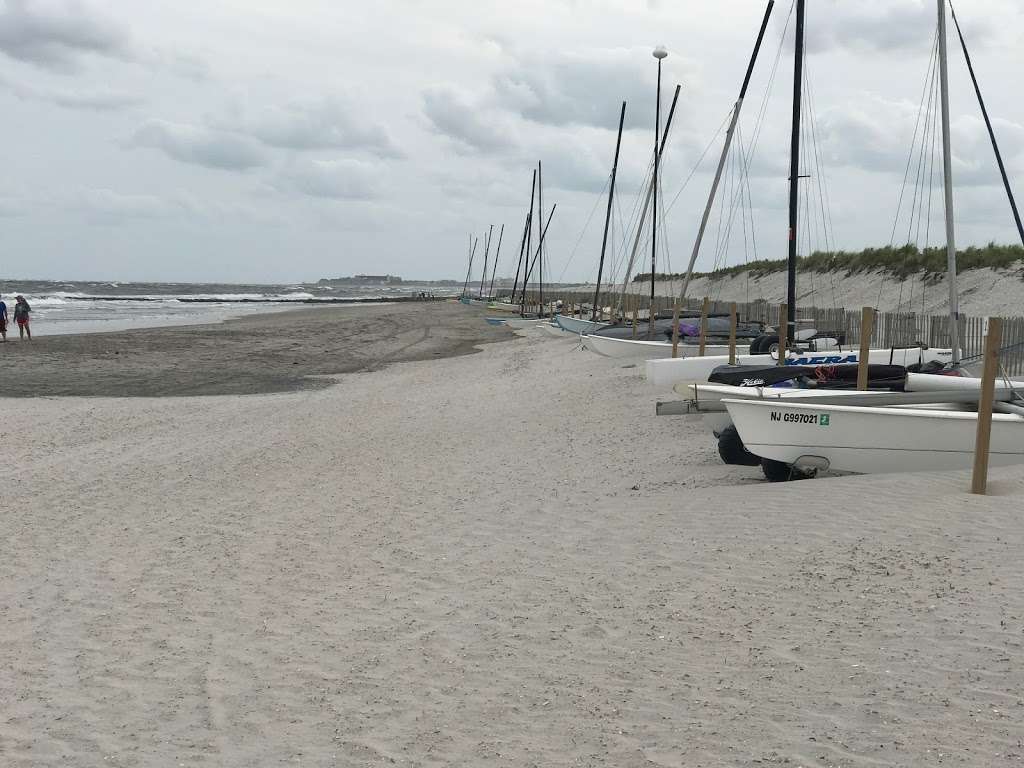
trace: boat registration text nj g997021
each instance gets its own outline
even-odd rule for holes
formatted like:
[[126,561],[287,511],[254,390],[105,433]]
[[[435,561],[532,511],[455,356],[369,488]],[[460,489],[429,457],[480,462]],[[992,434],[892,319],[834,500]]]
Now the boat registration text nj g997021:
[[830,414],[816,414],[785,412],[771,411],[769,420],[777,422],[794,423],[824,426],[829,426],[830,422]]

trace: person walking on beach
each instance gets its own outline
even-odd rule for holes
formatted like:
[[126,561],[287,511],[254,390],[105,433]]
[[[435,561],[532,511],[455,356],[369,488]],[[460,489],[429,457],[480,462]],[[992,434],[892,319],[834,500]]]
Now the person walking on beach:
[[19,330],[20,338],[23,339],[27,336],[28,340],[31,341],[31,334],[29,317],[31,310],[30,306],[23,296],[17,295],[14,313],[14,319],[18,326]]
[[0,338],[3,342],[7,342],[7,329],[8,315],[6,303],[2,300],[2,296],[0,296]]

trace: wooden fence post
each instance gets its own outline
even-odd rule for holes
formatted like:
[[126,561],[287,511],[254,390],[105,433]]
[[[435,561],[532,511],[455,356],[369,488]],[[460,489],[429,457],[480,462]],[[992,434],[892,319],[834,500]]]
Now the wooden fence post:
[[874,317],[874,311],[872,307],[863,307],[861,316],[860,345],[858,368],[857,389],[863,391],[868,389],[869,357],[870,346]]
[[736,344],[737,322],[737,304],[732,301],[730,308],[730,325],[729,348],[729,365],[736,365]]
[[701,312],[699,334],[699,348],[698,355],[701,357],[705,356],[707,324],[707,319],[709,308],[709,298],[704,296]]
[[781,366],[785,365],[787,345],[787,331],[788,305],[784,303],[780,305],[780,311],[778,327],[778,335],[779,339],[778,348],[778,358],[777,365]]
[[990,318],[988,328],[988,333],[985,340],[984,359],[980,401],[978,407],[977,429],[971,493],[984,495],[986,492],[995,379],[998,372],[999,352],[1001,341],[1002,322],[1000,318]]

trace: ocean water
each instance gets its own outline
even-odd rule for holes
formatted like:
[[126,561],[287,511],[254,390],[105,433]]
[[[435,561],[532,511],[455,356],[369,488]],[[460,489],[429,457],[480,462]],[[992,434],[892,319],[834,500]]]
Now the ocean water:
[[[0,294],[8,306],[9,314],[13,314],[14,296],[22,293],[30,304],[33,336],[120,331],[138,328],[211,323],[251,314],[273,312],[301,307],[355,302],[360,299],[384,300],[412,296],[424,291],[438,296],[458,294],[458,288],[447,286],[404,284],[397,286],[362,285],[324,286],[313,284],[215,284],[0,280]],[[7,335],[17,335],[17,328],[10,322]]]

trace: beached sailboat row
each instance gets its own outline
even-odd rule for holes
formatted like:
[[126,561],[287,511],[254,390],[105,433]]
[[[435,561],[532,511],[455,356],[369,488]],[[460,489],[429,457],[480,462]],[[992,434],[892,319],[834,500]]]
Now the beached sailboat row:
[[[602,320],[601,284],[625,109],[622,104],[596,288],[589,318],[559,312],[550,317],[527,316],[522,306],[519,319],[497,319],[521,330],[537,325],[546,336],[578,339],[582,348],[612,359],[644,361],[648,382],[684,394],[687,411],[702,414],[725,462],[761,465],[771,481],[807,477],[821,470],[873,473],[880,472],[963,469],[972,463],[979,418],[980,380],[966,375],[961,366],[953,196],[946,37],[946,0],[938,0],[937,56],[942,135],[942,162],[951,346],[939,349],[922,346],[848,349],[839,334],[797,329],[796,267],[800,196],[801,97],[803,93],[804,23],[806,0],[795,0],[795,47],[789,207],[787,301],[777,329],[737,321],[734,315],[727,324],[703,311],[696,326],[679,310],[687,289],[771,7],[769,3],[739,97],[672,319],[649,317],[640,328],[635,316],[631,326],[618,311]],[[1024,463],[1024,383],[1003,379],[996,387],[989,448],[992,466]],[[651,219],[657,221],[657,171],[675,106],[675,100],[662,137],[659,105],[656,118],[653,176],[646,200],[654,200]],[[980,102],[1016,221],[1020,221],[984,102]],[[652,231],[652,282],[655,272],[656,222]],[[638,231],[627,273],[628,280],[640,239]],[[660,64],[666,53],[658,48],[660,93]],[[647,209],[645,204],[638,228],[642,228]]]

